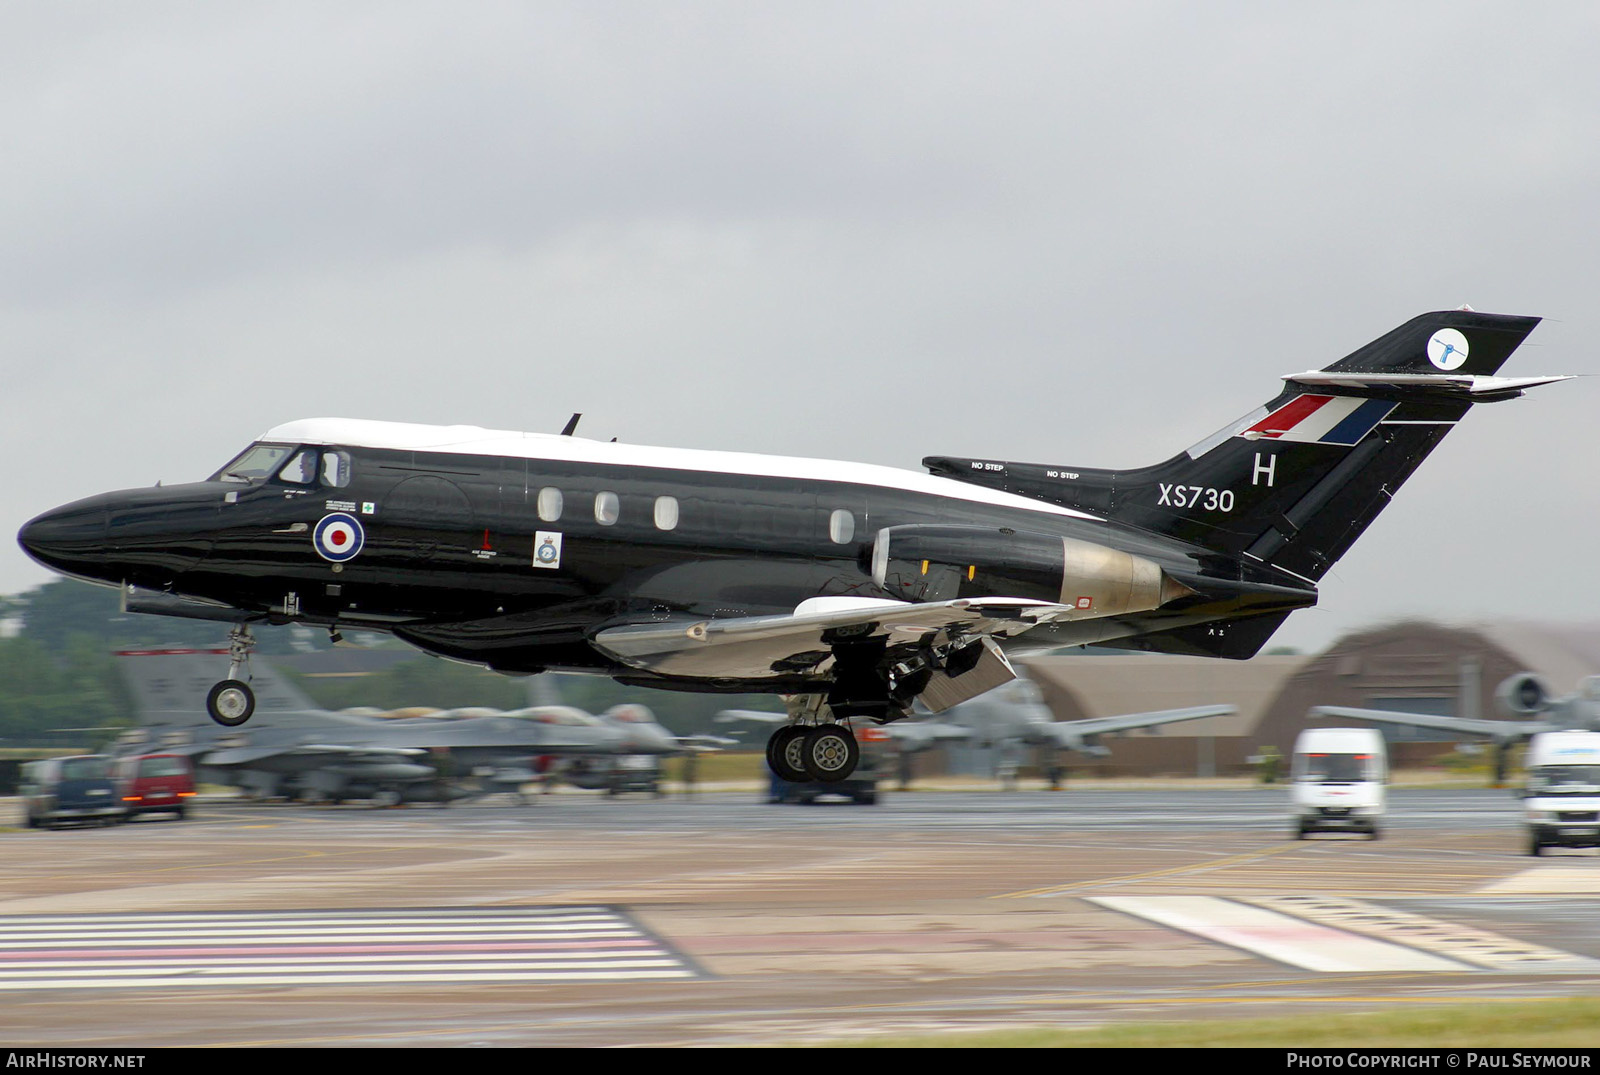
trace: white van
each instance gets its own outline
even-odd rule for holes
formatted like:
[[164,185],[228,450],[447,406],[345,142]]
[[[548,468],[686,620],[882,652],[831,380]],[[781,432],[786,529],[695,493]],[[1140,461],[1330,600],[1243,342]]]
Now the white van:
[[1525,753],[1526,784],[1523,794],[1530,855],[1539,856],[1547,846],[1580,847],[1600,847],[1600,731],[1563,731],[1534,734]]
[[1379,837],[1379,820],[1385,811],[1386,753],[1383,737],[1375,728],[1316,728],[1303,731],[1295,743],[1291,769],[1292,819],[1295,837],[1303,839],[1309,833],[1320,831],[1364,832],[1373,840]]

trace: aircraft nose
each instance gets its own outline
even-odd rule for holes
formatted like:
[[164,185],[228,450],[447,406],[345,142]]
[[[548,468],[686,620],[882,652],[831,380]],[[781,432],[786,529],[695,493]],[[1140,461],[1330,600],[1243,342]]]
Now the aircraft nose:
[[670,735],[652,728],[634,728],[634,741],[628,745],[634,752],[657,754],[675,752],[676,742]]
[[32,558],[49,567],[71,573],[80,571],[104,550],[107,522],[107,510],[103,499],[95,498],[69,504],[42,514],[25,524],[18,534],[18,543]]

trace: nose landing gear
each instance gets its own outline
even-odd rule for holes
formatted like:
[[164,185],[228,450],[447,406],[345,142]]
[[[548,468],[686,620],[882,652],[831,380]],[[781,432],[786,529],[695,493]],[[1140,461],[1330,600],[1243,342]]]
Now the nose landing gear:
[[225,727],[236,727],[245,723],[253,713],[256,702],[254,693],[247,681],[238,678],[242,669],[247,669],[255,641],[247,624],[237,624],[229,631],[230,665],[227,678],[213,686],[207,696],[206,707],[209,717],[216,723]]

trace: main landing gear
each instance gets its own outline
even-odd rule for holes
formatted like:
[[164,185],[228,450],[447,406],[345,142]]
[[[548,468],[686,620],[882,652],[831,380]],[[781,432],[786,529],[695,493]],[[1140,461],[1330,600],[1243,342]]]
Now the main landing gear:
[[237,624],[229,631],[230,664],[228,678],[212,686],[206,700],[207,713],[214,722],[225,727],[236,727],[245,723],[253,713],[256,702],[254,692],[247,682],[238,678],[242,669],[247,669],[255,641],[247,624]]
[[767,762],[772,771],[783,780],[796,783],[816,781],[831,783],[845,780],[853,773],[859,761],[859,746],[849,726],[833,723],[810,726],[791,725],[781,728],[770,737],[767,747]]
[[829,720],[821,723],[801,723],[821,720],[821,696],[814,696],[791,706],[791,715],[797,722],[777,729],[768,740],[766,757],[769,767],[780,779],[794,783],[820,782],[833,783],[845,780],[856,770],[860,756],[859,746],[849,725]]

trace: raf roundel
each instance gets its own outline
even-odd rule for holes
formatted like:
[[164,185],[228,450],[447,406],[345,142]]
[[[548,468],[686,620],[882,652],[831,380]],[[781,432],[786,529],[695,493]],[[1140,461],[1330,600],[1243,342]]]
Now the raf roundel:
[[325,516],[315,526],[312,537],[315,549],[321,557],[331,562],[340,563],[353,559],[361,550],[364,544],[364,533],[361,523],[351,514],[336,511]]

